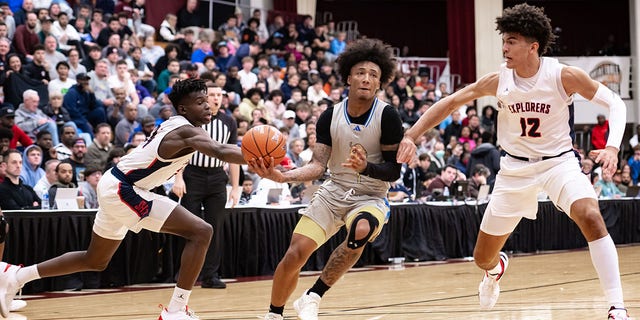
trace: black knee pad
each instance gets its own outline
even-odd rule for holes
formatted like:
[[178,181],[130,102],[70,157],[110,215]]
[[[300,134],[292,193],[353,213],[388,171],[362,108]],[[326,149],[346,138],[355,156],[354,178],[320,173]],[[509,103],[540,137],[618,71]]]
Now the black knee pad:
[[[351,249],[357,249],[365,245],[369,241],[371,236],[375,231],[379,224],[378,220],[369,212],[363,211],[358,214],[354,219],[351,225],[347,241],[347,247]],[[364,238],[360,239],[355,239],[355,235],[358,222],[363,219],[367,220],[369,223],[370,229],[368,234]]]
[[8,224],[3,215],[0,215],[0,244],[5,242],[7,234],[7,226]]

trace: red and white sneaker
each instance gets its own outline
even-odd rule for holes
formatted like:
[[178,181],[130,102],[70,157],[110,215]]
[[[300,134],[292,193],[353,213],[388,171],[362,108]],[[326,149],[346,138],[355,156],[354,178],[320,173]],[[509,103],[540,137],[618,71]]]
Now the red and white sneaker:
[[616,308],[612,306],[609,310],[608,313],[608,319],[611,320],[632,320],[632,319],[628,314],[627,309],[621,308]]
[[11,309],[11,305],[13,300],[17,293],[21,288],[18,282],[16,275],[21,266],[12,265],[4,262],[0,262],[0,313],[4,318],[8,317]]
[[499,282],[504,274],[508,266],[508,256],[504,252],[500,252],[500,260],[499,262],[502,266],[502,272],[496,276],[490,276],[485,270],[485,274],[480,284],[478,293],[480,306],[482,310],[488,310],[492,308],[496,303],[498,299],[500,292]]
[[195,315],[195,313],[191,310],[187,306],[179,311],[175,312],[170,312],[166,309],[168,308],[163,308],[162,305],[159,305],[162,309],[161,313],[158,319],[159,320],[187,320],[200,319],[199,317]]

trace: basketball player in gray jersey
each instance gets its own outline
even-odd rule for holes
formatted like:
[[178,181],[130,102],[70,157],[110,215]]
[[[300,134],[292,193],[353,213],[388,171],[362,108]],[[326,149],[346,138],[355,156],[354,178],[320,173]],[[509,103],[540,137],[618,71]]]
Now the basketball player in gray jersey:
[[317,140],[311,161],[303,167],[282,173],[274,169],[273,158],[266,159],[271,164],[267,170],[260,160],[248,163],[259,176],[279,182],[306,181],[319,179],[328,168],[331,176],[314,195],[307,208],[300,210],[303,216],[295,228],[289,248],[275,271],[272,290],[270,309],[264,319],[283,319],[284,305],[296,286],[300,271],[312,253],[344,225],[347,230],[347,239],[335,249],[316,283],[293,303],[299,319],[308,320],[317,319],[320,300],[323,295],[359,258],[366,244],[377,237],[388,218],[389,208],[386,197],[390,182],[399,178],[401,166],[395,160],[397,149],[403,133],[401,119],[393,107],[376,99],[376,93],[391,80],[395,65],[390,48],[379,40],[365,39],[353,43],[337,60],[342,78],[350,85],[348,98],[323,112],[317,123]]
[[555,59],[542,56],[554,39],[550,21],[541,8],[522,4],[504,10],[503,16],[496,19],[497,29],[502,35],[504,63],[498,72],[487,74],[474,83],[439,101],[423,114],[415,125],[406,132],[398,150],[398,162],[409,162],[415,155],[415,140],[428,129],[434,127],[460,106],[483,96],[493,95],[498,98],[497,138],[506,154],[502,159],[491,199],[484,214],[474,251],[474,261],[485,273],[479,287],[479,301],[482,309],[491,309],[497,301],[500,293],[499,284],[508,266],[508,256],[500,251],[511,233],[523,217],[535,219],[538,207],[537,194],[542,191],[577,224],[588,243],[592,261],[609,304],[608,319],[630,319],[624,306],[616,248],[600,213],[596,195],[590,182],[580,169],[579,163],[572,151],[570,103],[576,93],[610,110],[610,130],[606,147],[600,150],[591,150],[590,155],[608,172],[614,172],[618,163],[617,156],[625,128],[626,114],[624,102],[608,88],[592,79],[581,69],[562,65]]

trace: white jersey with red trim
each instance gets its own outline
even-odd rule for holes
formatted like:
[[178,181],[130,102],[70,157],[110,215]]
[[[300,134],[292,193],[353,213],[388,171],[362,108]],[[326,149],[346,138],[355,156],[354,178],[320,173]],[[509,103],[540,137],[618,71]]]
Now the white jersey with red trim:
[[515,77],[515,70],[507,68],[505,64],[501,66],[496,96],[499,100],[497,130],[498,142],[505,151],[512,155],[531,158],[540,158],[546,156],[554,156],[572,149],[572,143],[570,121],[571,116],[568,106],[572,101],[571,97],[566,94],[561,81],[561,73],[563,66],[557,59],[541,57],[537,78],[532,88],[528,90],[522,90],[516,86]]
[[154,130],[147,140],[136,148],[130,154],[126,155],[118,162],[117,167],[126,177],[129,182],[137,187],[149,190],[161,185],[187,165],[193,154],[193,152],[174,159],[164,159],[158,155],[158,149],[164,137],[173,130],[186,125],[193,126],[187,119],[182,116],[173,116],[164,122]]

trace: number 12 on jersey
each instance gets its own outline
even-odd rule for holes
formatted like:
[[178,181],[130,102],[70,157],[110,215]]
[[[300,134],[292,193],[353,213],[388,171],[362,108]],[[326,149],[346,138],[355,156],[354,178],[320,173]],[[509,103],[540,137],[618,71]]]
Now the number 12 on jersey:
[[[521,131],[521,135],[519,136],[526,137],[524,136],[533,137],[541,137],[541,133],[538,130],[540,126],[540,119],[538,118],[525,118],[521,117],[520,119]],[[527,131],[527,126],[529,126],[529,128]]]

